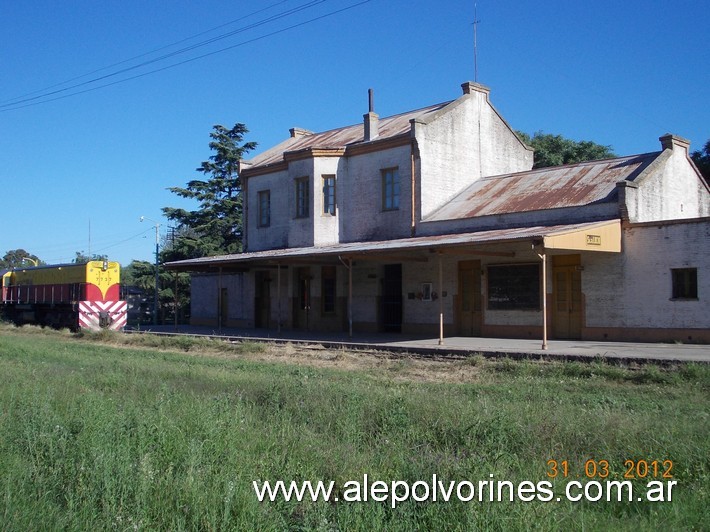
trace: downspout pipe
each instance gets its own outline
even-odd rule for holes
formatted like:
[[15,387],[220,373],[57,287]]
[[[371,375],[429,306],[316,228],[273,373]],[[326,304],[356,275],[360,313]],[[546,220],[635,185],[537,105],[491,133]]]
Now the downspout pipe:
[[547,300],[547,257],[543,242],[539,244],[539,251],[535,250],[537,243],[533,242],[532,246],[537,255],[542,260],[542,312],[543,332],[541,350],[548,350],[548,343],[547,341],[548,337]]
[[410,155],[410,170],[411,204],[411,222],[410,229],[412,238],[416,235],[416,171],[415,148],[416,150],[415,140],[413,140],[411,144]]

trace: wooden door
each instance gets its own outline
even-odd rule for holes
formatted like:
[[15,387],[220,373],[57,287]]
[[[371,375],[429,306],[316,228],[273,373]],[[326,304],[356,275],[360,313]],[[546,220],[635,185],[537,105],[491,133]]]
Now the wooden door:
[[581,339],[582,311],[581,268],[579,254],[569,256],[553,256],[553,308],[552,316],[554,337],[561,339]]
[[465,336],[480,336],[481,332],[482,314],[481,269],[480,261],[461,261],[458,265],[458,330],[460,335]]

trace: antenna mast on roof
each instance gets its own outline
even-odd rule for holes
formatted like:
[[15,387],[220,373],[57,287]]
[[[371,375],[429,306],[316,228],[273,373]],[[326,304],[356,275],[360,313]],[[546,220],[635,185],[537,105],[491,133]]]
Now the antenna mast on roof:
[[477,18],[477,2],[474,2],[474,19],[473,23],[474,43],[474,82],[478,82],[478,74],[477,55],[477,26],[480,21]]

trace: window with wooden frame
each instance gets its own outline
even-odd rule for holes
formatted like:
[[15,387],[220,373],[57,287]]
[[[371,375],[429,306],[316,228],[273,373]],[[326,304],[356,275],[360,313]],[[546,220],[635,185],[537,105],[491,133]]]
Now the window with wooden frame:
[[257,214],[258,227],[268,227],[270,224],[270,190],[264,190],[258,192]]
[[382,182],[382,209],[386,211],[399,209],[400,191],[400,183],[399,179],[398,168],[394,167],[381,170]]
[[672,279],[672,300],[694,300],[698,299],[697,268],[680,268],[676,269],[671,269]]
[[336,175],[322,175],[323,183],[323,214],[335,216],[336,214]]
[[336,312],[336,266],[323,266],[321,272],[321,284],[322,306],[322,310],[323,314],[331,314]]
[[296,218],[305,218],[309,217],[309,176],[296,178],[295,182],[296,204]]
[[541,310],[540,268],[538,264],[511,264],[509,265],[490,265],[487,270],[488,284],[487,296],[488,300],[488,309],[493,310]]

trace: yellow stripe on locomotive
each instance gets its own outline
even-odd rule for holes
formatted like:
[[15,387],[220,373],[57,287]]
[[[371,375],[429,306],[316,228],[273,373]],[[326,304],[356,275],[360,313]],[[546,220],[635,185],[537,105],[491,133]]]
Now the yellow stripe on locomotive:
[[17,269],[7,274],[12,274],[12,284],[18,286],[59,285],[85,284],[90,292],[86,294],[86,299],[93,300],[119,300],[120,266],[119,262],[99,261],[90,261],[84,264],[69,264]]

